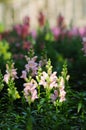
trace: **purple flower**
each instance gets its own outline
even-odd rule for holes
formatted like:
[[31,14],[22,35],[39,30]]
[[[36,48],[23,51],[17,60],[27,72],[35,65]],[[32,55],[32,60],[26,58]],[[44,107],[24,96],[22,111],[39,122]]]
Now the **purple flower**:
[[52,33],[53,33],[55,39],[59,39],[57,38],[59,37],[61,33],[61,29],[58,27],[56,27],[52,29]]
[[79,28],[79,33],[81,37],[82,37],[86,36],[86,27],[81,27],[83,28]]
[[38,67],[38,63],[35,62],[37,58],[37,56],[36,56],[31,59],[26,59],[28,60],[28,64],[25,65],[26,71],[29,72],[31,71],[32,72],[32,76],[36,75],[37,73]]
[[76,27],[72,28],[72,29],[69,33],[73,36],[78,36],[79,34],[79,29]]
[[37,86],[37,84],[35,80],[33,78],[30,82],[26,83],[24,83],[24,87],[26,88],[26,87],[30,90],[32,90],[36,88]]
[[26,71],[22,71],[22,74],[20,78],[26,79],[27,77],[27,72]]
[[18,70],[13,68],[11,71],[11,75],[13,79],[17,78],[16,79],[18,78],[17,73],[17,71],[15,70]]
[[37,63],[35,63],[35,62],[31,60],[32,61],[28,61],[28,64],[25,65],[26,70],[29,71],[29,69],[35,69],[37,67]]
[[31,33],[32,36],[35,40],[37,36],[37,34],[35,30],[34,29]]
[[54,94],[51,95],[51,100],[54,101],[57,99],[58,95],[58,91],[56,90],[54,90]]

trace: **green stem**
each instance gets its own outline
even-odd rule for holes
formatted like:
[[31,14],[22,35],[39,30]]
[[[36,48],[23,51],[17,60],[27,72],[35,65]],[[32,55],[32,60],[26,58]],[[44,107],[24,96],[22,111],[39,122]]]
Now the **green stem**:
[[32,122],[31,113],[31,109],[29,108],[27,108],[27,117],[26,121],[27,119],[26,124],[26,130],[32,130]]
[[46,90],[46,96],[47,102],[50,98],[50,91],[48,87]]

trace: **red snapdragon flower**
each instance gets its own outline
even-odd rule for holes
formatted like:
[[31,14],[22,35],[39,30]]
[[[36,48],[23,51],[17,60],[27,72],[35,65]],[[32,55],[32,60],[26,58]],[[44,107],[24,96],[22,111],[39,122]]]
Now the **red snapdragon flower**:
[[57,27],[62,28],[60,29],[64,30],[66,26],[65,23],[64,18],[60,13],[59,16],[57,18]]
[[45,23],[45,15],[41,12],[39,12],[38,22],[41,28],[42,27],[43,27]]

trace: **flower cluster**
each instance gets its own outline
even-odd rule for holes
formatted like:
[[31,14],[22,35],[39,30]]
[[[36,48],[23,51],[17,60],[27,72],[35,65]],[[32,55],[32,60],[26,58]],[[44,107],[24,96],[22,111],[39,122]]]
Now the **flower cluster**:
[[32,101],[33,102],[37,97],[38,99],[37,92],[37,87],[38,85],[35,79],[32,79],[36,77],[38,70],[39,66],[42,66],[42,62],[40,59],[39,63],[36,62],[37,58],[37,56],[33,56],[32,58],[26,56],[27,64],[25,66],[25,70],[22,71],[22,74],[20,78],[22,78],[27,82],[23,84],[25,85],[23,85],[24,87],[24,95],[26,100],[30,105]]
[[4,76],[4,80],[8,85],[8,83],[11,77],[13,81],[15,78],[19,78],[17,76],[17,72],[15,68],[14,67],[14,62],[13,65],[12,63],[10,67],[7,63],[6,68],[6,74]]
[[25,70],[22,71],[22,73],[21,78],[26,79],[28,74],[28,72],[31,76],[35,76],[37,73],[38,67],[38,63],[36,62],[37,56],[32,57],[34,58],[30,58],[26,57],[28,63],[25,65]]
[[37,83],[34,79],[30,79],[32,80],[28,83],[24,83],[24,88],[25,86],[24,91],[24,95],[26,99],[27,102],[29,102],[29,104],[34,101],[34,100],[38,98],[37,93],[36,86],[37,88]]
[[[51,61],[49,60],[48,60],[46,65],[45,68],[45,72],[42,67],[37,68],[38,66],[38,62],[37,64],[36,59],[37,57],[35,56],[31,59],[27,57],[28,64],[25,65],[26,70],[22,71],[22,75],[21,78],[25,78],[23,79],[27,82],[25,83],[24,84],[24,95],[26,100],[30,105],[32,101],[33,103],[35,99],[41,100],[39,99],[42,98],[40,99],[44,98],[42,96],[44,95],[46,101],[56,102],[58,99],[58,102],[62,102],[65,101],[66,97],[65,99],[66,94],[65,89],[65,81],[63,77],[61,75],[58,79],[57,74],[57,72],[53,72],[52,69]],[[31,68],[32,72],[37,72],[35,73],[34,74],[34,78],[32,74],[32,73],[28,73],[29,72]],[[28,76],[27,73],[29,74]]]
[[30,18],[26,16],[23,21],[23,22],[22,26],[21,24],[19,24],[15,26],[14,27],[15,32],[16,30],[17,35],[23,38],[23,39],[26,38],[29,33],[30,25]]
[[13,100],[17,100],[15,99],[20,98],[20,96],[18,92],[16,87],[15,86],[14,80],[17,79],[18,79],[17,74],[17,72],[15,68],[14,67],[14,63],[10,63],[6,65],[6,74],[4,76],[4,80],[8,86],[8,90],[7,88],[8,92],[8,96],[10,97],[11,102],[13,102]]
[[65,83],[63,77],[60,77],[59,80],[59,86],[58,84],[59,88],[59,92],[60,102],[66,101],[65,100],[65,94],[66,96],[65,87]]
[[[45,90],[49,90],[47,91],[47,95],[49,91],[50,92],[49,99],[50,97],[53,102],[57,100],[58,98],[60,103],[61,102],[65,101],[66,97],[65,99],[66,94],[65,89],[65,82],[63,77],[62,76],[58,78],[56,74],[58,73],[56,72],[52,72],[49,74],[43,71],[41,76],[40,79],[39,85],[42,85],[43,86]],[[53,89],[53,94],[52,92]]]
[[48,72],[47,74],[44,70],[42,73],[41,79],[39,83],[39,85],[43,85],[45,89],[46,88],[51,89],[54,87],[57,87],[58,86],[57,81],[57,79],[56,72],[54,72],[49,75],[48,76]]

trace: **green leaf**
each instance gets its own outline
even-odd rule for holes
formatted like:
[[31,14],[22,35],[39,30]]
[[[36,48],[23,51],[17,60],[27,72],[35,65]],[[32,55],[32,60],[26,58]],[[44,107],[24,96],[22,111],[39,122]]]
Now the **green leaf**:
[[78,104],[78,108],[77,112],[79,113],[82,107],[82,102],[79,102]]

